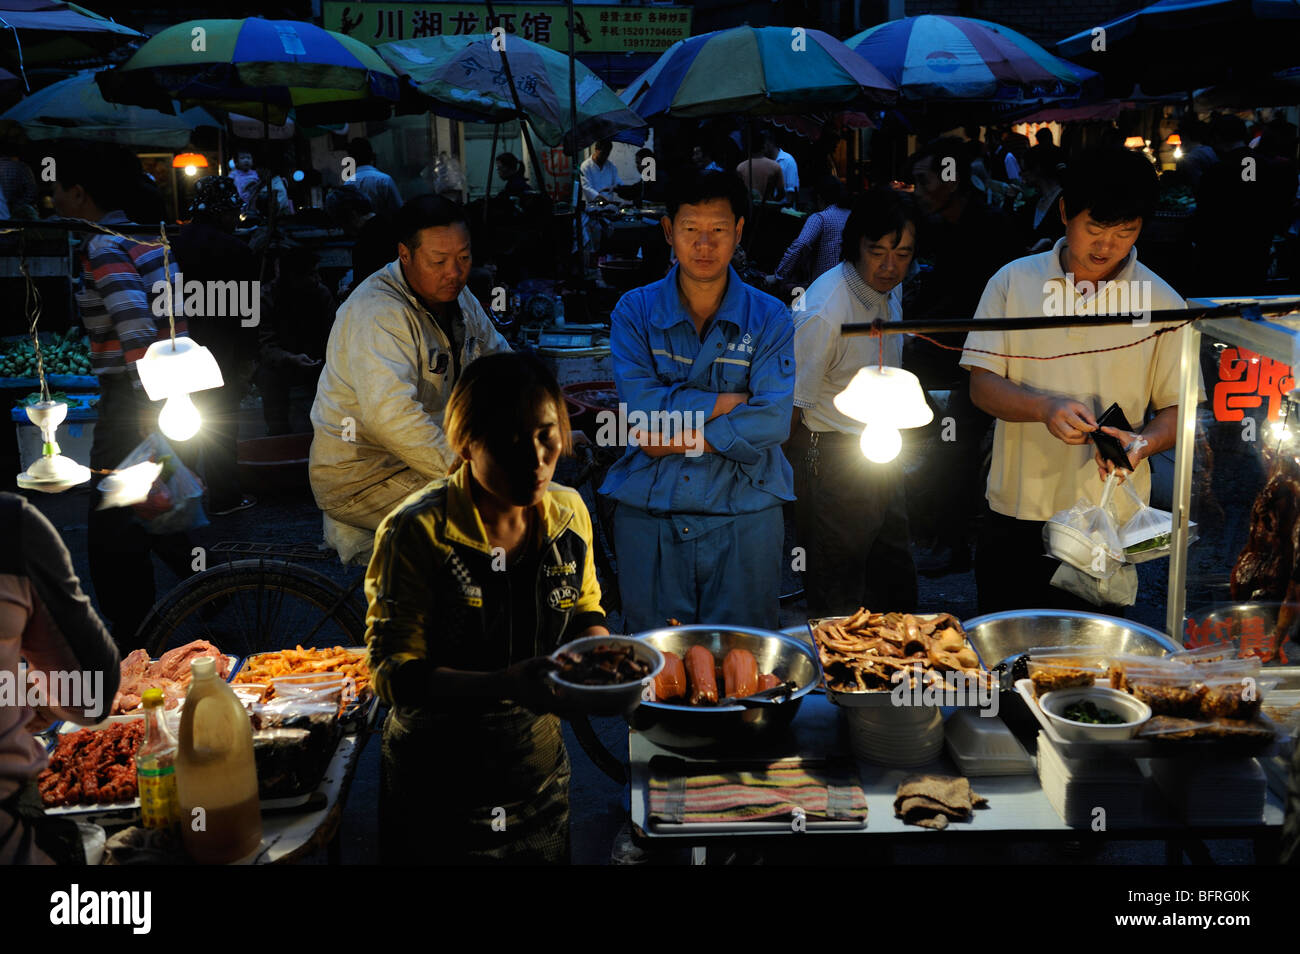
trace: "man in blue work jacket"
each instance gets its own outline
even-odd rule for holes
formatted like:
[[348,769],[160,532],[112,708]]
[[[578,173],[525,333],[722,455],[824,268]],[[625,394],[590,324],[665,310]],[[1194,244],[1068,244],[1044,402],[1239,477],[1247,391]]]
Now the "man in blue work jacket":
[[746,198],[740,180],[728,173],[704,173],[673,184],[662,228],[678,262],[664,279],[625,294],[612,313],[611,347],[614,375],[629,437],[627,452],[611,469],[600,491],[617,500],[614,535],[626,631],[633,632],[662,627],[671,616],[684,622],[746,625],[774,629],[778,625],[783,533],[782,503],[793,500],[793,474],[780,448],[790,432],[794,379],[793,326],[788,309],[776,299],[744,283],[729,263],[742,235]]

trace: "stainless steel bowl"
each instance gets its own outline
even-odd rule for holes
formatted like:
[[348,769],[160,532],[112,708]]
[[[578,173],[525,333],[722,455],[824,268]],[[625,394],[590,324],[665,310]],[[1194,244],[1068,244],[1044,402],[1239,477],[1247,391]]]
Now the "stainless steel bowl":
[[820,664],[813,649],[801,640],[775,632],[732,626],[689,625],[638,633],[637,637],[662,652],[673,652],[683,659],[690,648],[699,644],[710,650],[719,665],[731,649],[743,648],[754,654],[760,672],[774,674],[783,681],[795,683],[796,689],[787,701],[751,708],[738,705],[699,707],[644,701],[628,718],[630,725],[652,742],[671,749],[690,750],[711,748],[740,749],[788,728],[804,698],[821,680]]
[[1135,622],[1094,613],[1078,611],[1029,609],[1003,612],[977,617],[963,624],[968,638],[986,667],[991,671],[1004,662],[1008,664],[1031,648],[1051,646],[1099,646],[1107,652],[1159,656],[1182,648],[1162,633]]

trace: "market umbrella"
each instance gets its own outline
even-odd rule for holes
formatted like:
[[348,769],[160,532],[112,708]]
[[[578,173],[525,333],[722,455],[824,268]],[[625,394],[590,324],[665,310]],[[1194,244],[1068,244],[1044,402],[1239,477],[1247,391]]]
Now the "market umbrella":
[[[185,108],[202,105],[282,124],[292,108],[301,123],[388,117],[399,97],[400,81],[393,71],[363,42],[304,22],[252,18],[193,20],[167,28],[147,41],[123,66],[99,74],[97,78],[106,100],[171,111],[173,99]],[[202,30],[202,49],[195,51],[195,30]]]
[[166,115],[155,110],[106,102],[95,80],[96,71],[84,71],[69,78],[53,84],[23,99],[0,116],[0,121],[9,120],[18,123],[32,140],[54,139],[70,136],[80,139],[112,141],[130,145],[182,148],[190,141],[192,130],[200,126],[220,127],[222,123],[205,110],[195,107],[177,115]]
[[127,42],[145,39],[145,35],[74,4],[55,0],[0,0],[0,65],[23,72],[25,68],[103,55]]
[[1123,96],[1137,83],[1148,93],[1187,92],[1195,88],[1260,76],[1294,65],[1296,44],[1300,42],[1300,0],[1164,0],[1101,23],[1056,43],[1056,52],[1104,74],[1108,94]]
[[[505,73],[501,50],[494,49],[494,37],[490,34],[433,36],[381,44],[375,51],[400,74],[407,76],[420,92],[435,102],[430,109],[477,121],[506,122],[520,116]],[[542,141],[553,147],[565,140],[570,129],[569,58],[563,53],[522,38],[506,35],[504,46],[519,102],[526,120]],[[618,95],[586,66],[576,63],[577,140],[579,147],[626,130],[645,127],[643,119],[625,105]]]
[[740,113],[751,115],[786,115],[811,109],[841,106],[847,108],[867,102],[893,102],[897,88],[881,72],[829,34],[811,28],[798,35],[792,28],[747,26],[690,37],[672,44],[651,67],[624,90],[623,101],[646,120],[658,116],[701,118]]
[[1088,88],[1100,91],[1100,76],[1055,56],[1018,32],[988,21],[957,16],[921,15],[885,22],[846,39],[846,45],[865,58],[896,84],[904,101],[948,100],[1035,103],[1077,98]]

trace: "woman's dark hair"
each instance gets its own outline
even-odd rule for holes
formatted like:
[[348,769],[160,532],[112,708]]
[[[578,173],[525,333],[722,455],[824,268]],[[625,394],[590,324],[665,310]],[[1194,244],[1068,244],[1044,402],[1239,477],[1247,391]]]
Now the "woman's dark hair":
[[411,199],[406,202],[397,213],[394,222],[394,229],[398,242],[413,250],[419,246],[419,232],[425,228],[449,226],[458,223],[469,229],[468,220],[464,209],[460,204],[441,196],[428,194]]
[[730,205],[734,216],[738,221],[744,214],[747,207],[747,198],[745,188],[739,177],[733,173],[719,172],[693,173],[680,177],[675,176],[667,198],[667,209],[670,220],[674,220],[682,205],[696,205],[716,199],[726,199]]
[[843,182],[836,175],[828,174],[818,180],[816,188],[816,195],[829,206],[836,205],[842,208],[851,208],[848,192]]
[[447,403],[444,416],[444,428],[449,444],[462,458],[473,441],[490,442],[495,438],[511,436],[530,413],[544,401],[550,401],[555,408],[563,453],[571,453],[572,441],[567,401],[552,371],[535,355],[528,352],[503,352],[480,357],[466,366]]
[[861,244],[864,239],[869,243],[874,242],[886,235],[893,235],[896,242],[901,240],[904,229],[910,223],[916,229],[916,216],[909,200],[899,193],[886,189],[873,189],[854,199],[849,217],[843,231],[841,245],[841,261],[856,262],[861,253]]
[[1067,219],[1072,219],[1086,210],[1098,224],[1109,226],[1138,219],[1148,220],[1154,212],[1159,188],[1157,175],[1151,163],[1142,154],[1120,147],[1109,146],[1087,150],[1071,163],[1063,179],[1063,197]]

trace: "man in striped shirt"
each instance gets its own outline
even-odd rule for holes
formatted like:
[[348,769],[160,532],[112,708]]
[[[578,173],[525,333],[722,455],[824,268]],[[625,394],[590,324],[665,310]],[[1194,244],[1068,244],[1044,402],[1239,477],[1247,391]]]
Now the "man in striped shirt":
[[[156,318],[151,307],[154,282],[173,280],[177,269],[173,258],[165,269],[163,247],[95,233],[85,240],[79,253],[81,287],[76,296],[82,319],[89,335],[93,370],[102,390],[89,465],[96,470],[114,469],[156,426],[159,408],[149,401],[140,384],[136,364],[151,343],[170,334],[166,314]],[[98,509],[101,494],[96,490],[91,493],[88,535],[90,575],[97,601],[122,651],[130,651],[136,630],[155,601],[154,573],[150,554],[153,549],[182,577],[190,574],[190,544],[186,534],[149,535],[126,508]],[[62,149],[56,160],[53,200],[58,215],[92,221],[111,229],[129,222],[123,207],[130,203],[129,191],[139,182],[138,160],[123,149],[106,145]],[[185,321],[177,315],[176,333],[185,334]]]

